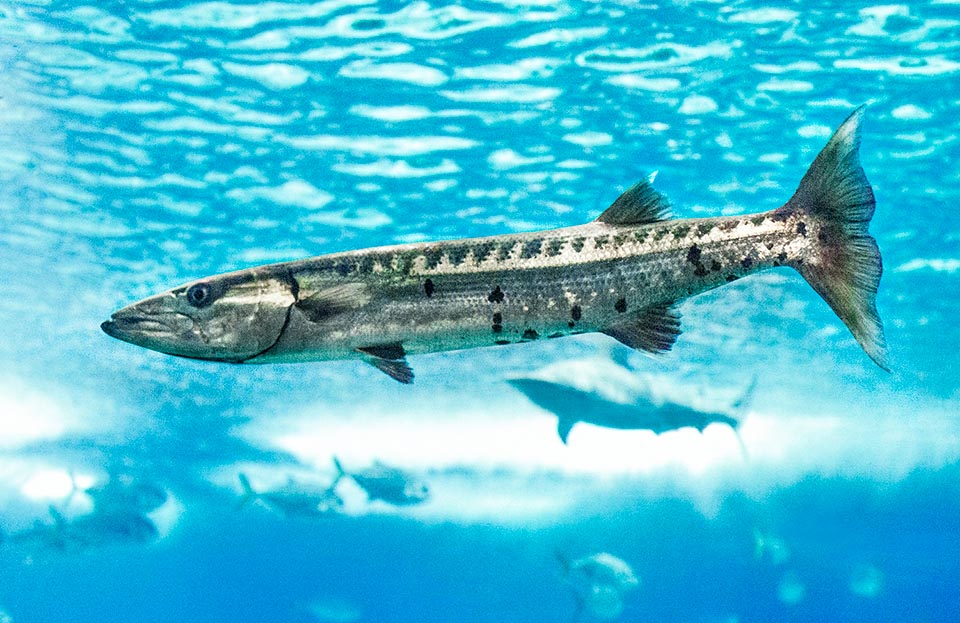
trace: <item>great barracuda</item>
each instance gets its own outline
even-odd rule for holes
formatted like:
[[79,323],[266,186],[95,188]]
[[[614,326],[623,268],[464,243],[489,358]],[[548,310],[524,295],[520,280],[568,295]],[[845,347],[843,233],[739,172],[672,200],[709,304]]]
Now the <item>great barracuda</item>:
[[205,278],[148,298],[117,311],[101,328],[110,335],[143,347],[178,356],[235,363],[267,363],[362,358],[404,384],[414,379],[406,355],[522,342],[600,331],[631,347],[652,353],[670,350],[681,330],[677,305],[685,299],[759,271],[780,266],[794,267],[834,310],[873,361],[886,370],[886,347],[875,298],[882,270],[879,249],[867,229],[875,207],[874,194],[859,161],[861,106],[845,120],[810,166],[790,200],[778,208],[758,214],[698,219],[666,219],[667,201],[645,179],[627,190],[592,223],[553,230],[449,241],[408,244],[352,251],[257,267]]

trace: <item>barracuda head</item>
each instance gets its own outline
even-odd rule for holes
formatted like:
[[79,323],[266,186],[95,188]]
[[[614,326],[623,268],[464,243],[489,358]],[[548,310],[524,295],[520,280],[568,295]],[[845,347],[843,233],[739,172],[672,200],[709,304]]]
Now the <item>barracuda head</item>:
[[278,341],[287,319],[289,310],[296,300],[294,283],[288,278],[256,269],[220,275],[194,282],[145,299],[115,312],[101,327],[108,335],[148,349],[183,357],[241,363],[266,351]]

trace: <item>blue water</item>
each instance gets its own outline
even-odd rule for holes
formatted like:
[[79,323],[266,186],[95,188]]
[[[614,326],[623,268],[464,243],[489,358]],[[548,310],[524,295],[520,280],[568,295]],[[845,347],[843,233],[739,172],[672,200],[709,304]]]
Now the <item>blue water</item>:
[[[954,0],[854,8],[843,2],[489,2],[98,2],[28,0],[0,4],[0,526],[0,621],[601,621],[598,612],[581,611],[562,561],[606,551],[629,563],[641,584],[622,595],[622,621],[960,621],[960,331],[956,326],[960,272],[960,117],[956,115],[960,8]],[[751,277],[684,303],[683,333],[672,353],[651,360],[595,336],[411,358],[417,383],[403,387],[362,362],[233,367],[167,357],[107,338],[98,325],[121,306],[197,277],[261,264],[374,245],[503,233],[579,224],[596,217],[623,189],[651,172],[680,217],[767,211],[785,201],[834,128],[859,104],[866,102],[861,159],[878,201],[871,229],[885,260],[877,303],[890,347],[892,372],[878,370],[814,291],[789,269]],[[577,425],[565,447],[556,436],[556,420],[503,381],[525,375],[571,384],[621,402],[646,394],[712,411],[727,408],[756,377],[757,390],[736,437],[724,426],[654,434]],[[343,511],[319,519],[286,516],[260,502],[239,508],[241,471],[262,490],[332,481],[334,454],[356,470],[383,460],[430,482],[428,502],[400,508],[368,500],[352,482],[338,485]],[[160,488],[166,502],[148,510],[94,492],[107,481]],[[58,513],[67,527],[105,517],[81,544],[26,537],[37,523],[56,535]],[[157,532],[135,539],[106,504],[147,521]]]

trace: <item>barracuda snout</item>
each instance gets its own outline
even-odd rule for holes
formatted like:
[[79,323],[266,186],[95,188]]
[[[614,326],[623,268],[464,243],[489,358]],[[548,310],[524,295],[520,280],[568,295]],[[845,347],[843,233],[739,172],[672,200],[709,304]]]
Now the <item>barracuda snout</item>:
[[284,275],[272,275],[260,269],[252,269],[213,277],[187,284],[145,299],[117,311],[100,328],[110,336],[148,349],[182,357],[240,363],[266,352],[277,342],[288,319],[290,309],[296,300],[294,283]]

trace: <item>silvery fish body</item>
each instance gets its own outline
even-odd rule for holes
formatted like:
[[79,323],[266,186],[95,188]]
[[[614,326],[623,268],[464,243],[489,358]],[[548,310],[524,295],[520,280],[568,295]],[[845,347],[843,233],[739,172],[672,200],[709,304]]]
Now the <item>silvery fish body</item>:
[[267,507],[287,517],[298,517],[318,518],[328,516],[342,507],[342,501],[335,491],[337,480],[327,487],[320,489],[315,487],[298,484],[291,479],[283,487],[269,491],[256,491],[252,486],[248,477],[243,473],[239,473],[239,479],[243,493],[240,502],[240,507],[250,502],[258,500]]
[[522,342],[600,331],[634,348],[652,352],[669,350],[680,331],[676,306],[686,298],[768,268],[787,265],[797,269],[838,314],[873,360],[885,368],[885,342],[874,302],[881,271],[880,251],[866,230],[874,209],[874,196],[858,160],[860,108],[847,118],[812,164],[793,197],[778,209],[753,215],[712,218],[666,220],[667,201],[645,180],[627,190],[595,221],[579,226],[536,232],[365,249],[258,267],[203,279],[141,301],[116,312],[102,329],[114,337],[173,355],[238,363],[268,363],[363,358],[402,383],[413,379],[406,355]]
[[353,480],[366,494],[369,500],[378,500],[398,506],[408,506],[422,503],[429,498],[429,487],[413,475],[400,469],[377,462],[367,469],[349,472],[345,470],[337,457],[332,457],[337,473],[336,480],[347,477]]

